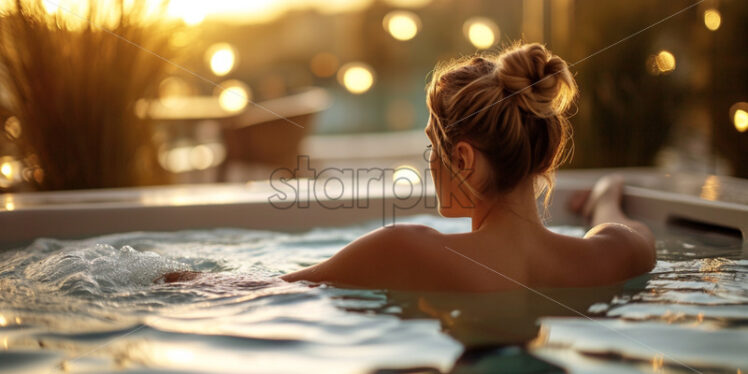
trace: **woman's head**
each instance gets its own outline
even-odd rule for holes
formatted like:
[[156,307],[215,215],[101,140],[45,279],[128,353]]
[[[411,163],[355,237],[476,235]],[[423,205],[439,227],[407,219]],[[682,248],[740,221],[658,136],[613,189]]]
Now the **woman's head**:
[[478,199],[495,197],[512,191],[519,185],[534,181],[539,176],[544,177],[550,188],[552,184],[552,173],[565,158],[567,141],[570,137],[570,125],[567,119],[567,113],[577,93],[577,87],[565,61],[553,55],[541,44],[516,45],[496,55],[487,55],[458,60],[437,68],[427,89],[427,102],[430,112],[430,119],[426,131],[433,145],[431,168],[439,194],[441,213],[446,216],[465,216],[462,206]]

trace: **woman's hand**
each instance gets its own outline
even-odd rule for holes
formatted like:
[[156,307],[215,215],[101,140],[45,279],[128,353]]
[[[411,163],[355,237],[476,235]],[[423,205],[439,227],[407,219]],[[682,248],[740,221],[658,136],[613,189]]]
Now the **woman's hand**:
[[606,221],[604,216],[608,216],[612,213],[621,211],[621,203],[623,191],[624,179],[622,175],[618,174],[609,174],[599,179],[591,191],[587,190],[578,191],[569,199],[569,209],[576,213],[581,215],[595,225]]
[[163,275],[159,277],[152,282],[156,283],[167,283],[184,282],[191,281],[199,277],[201,273],[193,271],[179,271],[175,272],[170,272]]

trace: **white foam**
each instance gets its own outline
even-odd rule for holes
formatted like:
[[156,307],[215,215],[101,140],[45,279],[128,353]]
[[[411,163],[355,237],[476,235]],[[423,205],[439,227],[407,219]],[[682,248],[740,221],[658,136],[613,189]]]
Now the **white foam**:
[[149,251],[139,251],[129,246],[124,246],[118,249],[108,244],[97,244],[90,246],[67,248],[44,258],[40,261],[29,264],[24,273],[27,278],[41,282],[64,291],[96,290],[111,291],[125,287],[140,286],[150,286],[154,280],[164,273],[173,271],[188,270],[189,266]]

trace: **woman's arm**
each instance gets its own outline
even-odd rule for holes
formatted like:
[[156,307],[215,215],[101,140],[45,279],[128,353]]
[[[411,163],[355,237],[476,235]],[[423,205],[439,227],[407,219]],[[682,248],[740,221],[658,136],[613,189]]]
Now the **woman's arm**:
[[653,233],[644,223],[628,218],[622,210],[622,199],[624,179],[620,174],[613,174],[601,178],[596,184],[585,206],[585,210],[590,218],[592,227],[606,223],[618,223],[628,227],[643,238],[647,244],[654,248],[655,240]]
[[[595,246],[603,251],[598,253],[604,258],[615,258],[630,266],[630,272],[638,274],[651,270],[655,263],[655,238],[653,233],[644,223],[632,219],[624,213],[621,207],[624,179],[621,175],[613,174],[601,178],[596,184],[584,203],[581,213],[589,219],[593,227],[584,237],[590,239]],[[623,263],[612,264],[619,270]]]

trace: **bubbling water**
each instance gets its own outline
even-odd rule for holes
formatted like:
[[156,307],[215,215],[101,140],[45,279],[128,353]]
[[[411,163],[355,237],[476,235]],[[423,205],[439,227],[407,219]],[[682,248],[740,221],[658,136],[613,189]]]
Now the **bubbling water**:
[[[542,290],[545,294],[596,320],[585,319],[532,292],[505,292],[485,295],[428,293],[399,293],[389,290],[363,290],[285,282],[276,277],[327,259],[357,237],[380,226],[381,222],[338,228],[318,228],[301,234],[234,229],[169,232],[131,232],[72,241],[39,239],[24,249],[0,252],[0,372],[7,371],[7,357],[28,366],[40,361],[27,357],[28,352],[52,357],[39,373],[80,364],[77,357],[99,360],[90,371],[107,371],[117,364],[118,370],[142,373],[151,368],[182,372],[244,372],[247,367],[263,372],[372,372],[374,368],[417,367],[459,371],[460,365],[472,365],[478,358],[470,347],[533,341],[532,347],[494,356],[486,353],[485,360],[514,358],[545,365],[551,361],[570,371],[596,372],[623,369],[635,371],[655,364],[680,369],[675,359],[703,371],[734,372],[748,364],[741,350],[745,343],[748,264],[739,240],[715,235],[658,232],[658,265],[652,272],[626,283],[605,288]],[[410,222],[428,225],[446,233],[470,231],[470,221],[417,215]],[[153,280],[174,271],[197,271],[203,274],[195,280],[168,284]],[[553,232],[582,237],[584,228],[555,226]],[[464,349],[467,358],[455,361]],[[17,372],[35,372],[27,366]]]
[[65,249],[30,265],[25,269],[24,274],[28,279],[37,281],[63,293],[100,295],[115,292],[125,287],[143,287],[151,285],[155,279],[167,272],[189,270],[189,265],[161,256],[156,253],[148,251],[138,251],[127,245],[118,249],[108,244],[97,244],[89,247]]

